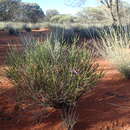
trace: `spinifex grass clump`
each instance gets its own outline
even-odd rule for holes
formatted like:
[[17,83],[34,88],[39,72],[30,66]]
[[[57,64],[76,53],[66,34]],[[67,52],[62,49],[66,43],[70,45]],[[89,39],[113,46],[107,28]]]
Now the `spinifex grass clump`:
[[59,42],[58,44],[55,40],[55,46],[52,46],[51,42],[48,40],[43,42],[43,44],[42,44],[37,41],[30,46],[26,46],[24,52],[20,54],[19,55],[17,51],[12,51],[8,56],[8,62],[9,68],[7,71],[7,73],[12,80],[14,81],[17,86],[18,94],[20,97],[20,101],[22,97],[25,98],[29,98],[40,104],[44,106],[48,106],[53,107],[57,109],[63,109],[68,110],[73,106],[74,106],[81,96],[93,88],[101,77],[103,72],[98,70],[99,64],[95,63],[92,55],[89,51],[84,48],[79,47],[74,44],[71,47],[66,45],[61,45]]
[[99,45],[98,47],[96,43],[95,46],[96,44],[96,46],[99,51],[99,52],[104,58],[108,60],[115,65],[120,72],[126,77],[124,78],[130,79],[130,48],[129,50],[130,44],[130,40],[128,32],[125,31],[123,27],[122,29],[121,27],[117,30],[111,28],[109,31],[109,33],[107,32],[105,32],[103,37],[102,38],[101,44],[97,44]]

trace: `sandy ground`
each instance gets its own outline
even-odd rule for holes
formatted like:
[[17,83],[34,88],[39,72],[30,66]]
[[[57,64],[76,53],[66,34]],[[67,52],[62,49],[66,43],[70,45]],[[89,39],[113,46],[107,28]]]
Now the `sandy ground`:
[[[130,130],[129,123],[130,125],[130,81],[123,78],[123,76],[108,62],[102,59],[97,60],[97,61],[105,72],[105,77],[100,81],[95,89],[87,94],[82,98],[78,104],[78,108],[79,116],[78,122],[73,130]],[[9,40],[13,40],[17,41],[19,38],[14,36],[10,36],[4,32],[0,32],[0,90],[1,88],[0,95],[0,130],[63,130],[59,112],[58,110],[41,108],[37,106],[30,106],[25,104],[19,108],[17,107],[15,99],[16,95],[15,89],[11,82],[6,76],[4,69],[6,67],[4,64],[4,60],[8,50],[8,44],[7,44]],[[16,42],[12,42],[15,43],[11,45],[21,46]],[[41,117],[41,110],[45,110],[49,112],[44,111]],[[40,120],[37,119],[40,115]]]

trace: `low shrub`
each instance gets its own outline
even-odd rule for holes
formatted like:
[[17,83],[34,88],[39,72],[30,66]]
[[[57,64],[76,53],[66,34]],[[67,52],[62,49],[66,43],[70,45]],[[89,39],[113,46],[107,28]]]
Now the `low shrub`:
[[[72,46],[62,45],[56,40],[54,45],[49,38],[48,40],[44,41],[42,45],[39,41],[35,41],[35,45],[33,42],[30,46],[25,46],[23,53],[19,54],[17,50],[13,50],[8,54],[7,63],[9,67],[7,71],[8,76],[13,80],[17,87],[17,91],[20,101],[23,99],[28,98],[39,104],[43,106],[48,106],[64,110],[68,113],[73,106],[75,106],[77,102],[80,98],[82,96],[87,92],[94,88],[97,82],[102,76],[103,72],[98,69],[99,65],[94,62],[93,55],[87,49],[83,47],[79,47],[75,44],[72,44]],[[75,124],[75,120],[73,118],[73,123]],[[71,122],[70,117],[69,118],[69,123]],[[76,116],[72,115],[72,118]],[[28,39],[25,40],[28,41]]]
[[[13,52],[8,55],[8,60],[9,68],[8,72],[12,78],[17,84],[21,86],[21,88],[26,87],[25,92],[28,88],[29,90],[27,91],[32,91],[34,95],[38,92],[40,94],[44,93],[45,102],[54,107],[60,107],[64,104],[66,105],[70,103],[74,103],[82,94],[84,92],[88,90],[95,85],[95,84],[100,77],[101,73],[97,74],[98,64],[94,63],[92,57],[92,56],[89,52],[89,51],[84,48],[76,47],[78,46],[74,45],[70,48],[68,46],[64,45],[62,46],[57,43],[52,48],[50,41],[45,41],[44,44],[37,44],[37,43],[31,47],[27,48],[24,53],[19,55]],[[12,70],[13,68],[13,73],[15,72],[16,77],[20,77],[18,79],[13,76],[12,74]],[[22,75],[20,76],[17,75]],[[27,95],[29,94],[28,92]]]
[[53,23],[58,23],[62,24],[67,23],[73,23],[74,21],[74,17],[70,15],[63,15],[60,14],[56,15],[52,17],[51,17],[50,21]]

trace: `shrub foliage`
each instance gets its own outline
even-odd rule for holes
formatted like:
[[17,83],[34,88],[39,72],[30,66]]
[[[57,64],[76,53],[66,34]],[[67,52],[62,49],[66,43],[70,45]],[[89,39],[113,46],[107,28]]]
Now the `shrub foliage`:
[[[9,67],[7,71],[8,76],[13,80],[17,87],[18,93],[20,100],[27,98],[32,99],[36,102],[42,105],[45,105],[60,109],[64,108],[68,108],[76,103],[81,96],[93,88],[102,75],[102,71],[98,71],[99,65],[94,62],[93,55],[84,47],[79,47],[75,44],[72,44],[71,47],[66,45],[62,45],[56,41],[52,41],[56,43],[53,46],[50,40],[43,41],[44,44],[42,44],[38,41],[32,40],[32,44],[29,43],[29,46],[24,43],[24,50],[21,54],[15,49],[11,49],[7,59],[7,63]],[[26,43],[28,40],[26,38]]]

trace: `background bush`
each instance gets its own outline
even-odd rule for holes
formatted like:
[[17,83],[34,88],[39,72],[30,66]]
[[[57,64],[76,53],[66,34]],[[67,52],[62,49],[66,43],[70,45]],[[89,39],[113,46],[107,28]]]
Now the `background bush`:
[[63,23],[61,24],[66,23],[73,23],[74,21],[74,16],[68,15],[64,15],[58,14],[60,15],[56,15],[52,17],[51,17],[50,21],[53,23]]
[[128,31],[127,27],[122,27],[122,26],[120,27],[116,26],[118,27],[110,28],[109,28],[110,30],[104,32],[101,42],[100,40],[101,43],[97,44],[95,42],[96,47],[98,50],[98,51],[101,55],[102,56],[106,59],[108,60],[115,65],[120,72],[126,77],[124,78],[130,79],[130,53],[129,49],[130,45],[130,40]]

